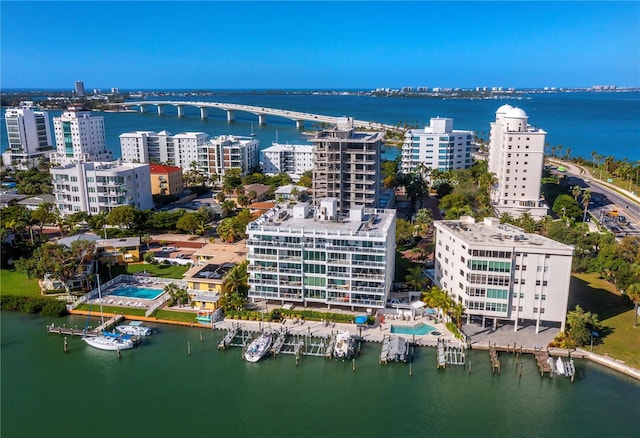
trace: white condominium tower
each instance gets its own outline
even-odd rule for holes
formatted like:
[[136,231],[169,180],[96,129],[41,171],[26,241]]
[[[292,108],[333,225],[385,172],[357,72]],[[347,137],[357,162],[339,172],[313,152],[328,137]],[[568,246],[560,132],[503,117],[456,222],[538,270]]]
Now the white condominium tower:
[[129,205],[141,210],[147,210],[153,208],[153,203],[151,191],[150,169],[148,164],[122,163],[118,160],[113,162],[103,163],[98,162],[70,164],[49,169],[53,180],[53,192],[56,198],[56,204],[60,212],[65,215],[81,211],[87,212],[93,215],[100,212],[108,212],[118,206]]
[[100,161],[112,161],[112,152],[106,149],[106,143],[104,127],[104,120],[102,116],[93,116],[91,111],[83,110],[81,106],[70,106],[61,116],[53,118],[55,136],[56,140],[56,152],[51,159],[57,164],[63,165],[81,162]]
[[453,118],[430,118],[430,126],[422,129],[411,129],[406,132],[402,150],[401,171],[406,174],[413,172],[421,164],[427,168],[442,171],[470,168],[473,164],[472,154],[475,149],[473,131],[453,130]]
[[209,141],[209,135],[203,132],[187,132],[174,135],[164,130],[158,133],[150,131],[140,131],[124,133],[119,136],[120,140],[122,160],[126,162],[155,163],[181,167],[184,171],[191,170],[191,163],[198,161],[198,149]]
[[240,169],[240,175],[244,177],[259,169],[259,148],[260,142],[254,137],[223,135],[214,138],[209,142],[200,147],[198,153],[198,160],[199,168],[211,176],[215,175],[219,178],[222,178],[228,170],[235,168]]
[[32,106],[32,102],[22,102],[20,107],[6,109],[5,118],[7,133],[7,138],[9,147],[2,155],[4,165],[9,168],[24,169],[36,166],[39,160],[48,158],[53,149],[53,141],[47,112],[38,111]]
[[491,123],[488,167],[490,172],[495,174],[497,178],[497,184],[493,187],[491,195],[492,203],[498,215],[508,213],[513,217],[518,218],[525,212],[529,212],[533,217],[538,219],[547,214],[547,207],[540,197],[541,187],[541,180],[544,162],[544,149],[546,132],[528,124],[528,116],[522,109],[504,105],[497,110],[495,122]]
[[262,161],[262,169],[265,174],[270,175],[275,175],[281,173],[285,173],[292,177],[293,181],[298,181],[304,173],[313,169],[313,145],[294,145],[273,143],[272,145],[262,151],[263,160]]
[[343,117],[339,119],[336,128],[320,131],[312,141],[314,146],[313,195],[316,200],[328,197],[337,199],[339,215],[345,214],[352,208],[362,205],[366,207],[378,207],[380,198],[380,174],[381,150],[384,134],[380,132],[355,132],[352,118]]
[[326,198],[314,212],[308,203],[299,203],[291,207],[287,204],[280,204],[247,225],[249,288],[248,296],[253,299],[261,299],[302,304],[317,303],[328,307],[343,306],[350,308],[384,308],[393,280],[395,268],[395,210],[367,209],[362,206],[352,209],[348,216],[339,221],[329,219],[337,217],[337,199]]
[[476,223],[472,217],[463,216],[457,221],[448,220],[435,222],[436,233],[435,258],[435,283],[466,308],[467,320],[472,316],[477,316],[492,319],[495,327],[498,320],[514,322],[514,331],[522,323],[527,321],[535,323],[537,333],[540,325],[546,323],[559,323],[563,331],[566,320],[573,248],[537,234],[527,234],[520,228],[507,224],[500,224],[498,218],[487,218],[481,223]]

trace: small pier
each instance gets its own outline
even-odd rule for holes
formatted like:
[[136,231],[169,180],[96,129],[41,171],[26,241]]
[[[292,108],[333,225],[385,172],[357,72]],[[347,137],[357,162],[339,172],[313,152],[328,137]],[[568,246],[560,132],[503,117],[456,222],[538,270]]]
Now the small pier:
[[464,350],[462,346],[458,346],[446,345],[445,348],[445,359],[447,364],[454,365],[465,365],[465,355]]
[[336,334],[332,331],[331,335],[328,341],[327,348],[326,346],[324,357],[327,359],[331,359],[333,356],[334,347],[335,347],[337,341],[337,337]]
[[501,362],[498,356],[497,350],[495,346],[490,346],[489,348],[489,352],[490,360],[491,364],[492,374],[496,372],[497,371],[499,375],[501,371]]
[[53,323],[47,326],[47,332],[63,335],[95,337],[104,331],[109,331],[119,323],[126,318],[122,314],[120,315],[116,315],[108,319],[93,330],[81,329],[63,326],[55,326]]
[[540,375],[543,376],[545,372],[551,374],[552,370],[551,365],[549,361],[554,359],[551,359],[548,350],[539,350],[535,349],[533,353],[540,371]]
[[386,364],[391,360],[398,362],[407,362],[409,359],[409,342],[404,337],[396,336],[390,336],[388,337],[384,336],[382,343],[380,357],[380,363],[384,363]]
[[287,333],[286,329],[284,329],[279,332],[278,331],[277,337],[274,342],[272,348],[272,352],[274,357],[280,354],[286,340],[287,334]]
[[438,338],[437,343],[437,362],[436,364],[437,368],[446,368],[447,361],[446,360],[446,352],[445,354],[446,346],[446,342],[444,338]]
[[227,333],[223,339],[218,345],[218,349],[226,349],[226,347],[231,346],[242,347],[243,349],[251,343],[252,339],[251,332],[241,329],[240,325],[236,326],[232,326]]

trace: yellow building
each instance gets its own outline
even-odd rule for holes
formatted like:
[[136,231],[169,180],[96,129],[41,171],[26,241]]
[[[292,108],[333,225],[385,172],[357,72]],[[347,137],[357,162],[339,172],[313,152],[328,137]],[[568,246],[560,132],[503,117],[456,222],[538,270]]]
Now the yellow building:
[[140,236],[134,237],[96,240],[96,250],[102,250],[101,260],[105,261],[110,260],[118,264],[129,263],[133,263],[141,261],[140,256]]
[[219,298],[225,291],[224,280],[226,275],[236,264],[227,262],[220,265],[216,264],[210,264],[198,265],[186,272],[185,277],[191,300],[195,309],[216,309]]
[[153,195],[175,195],[181,193],[183,190],[183,178],[182,169],[178,167],[156,164],[150,164],[151,191]]

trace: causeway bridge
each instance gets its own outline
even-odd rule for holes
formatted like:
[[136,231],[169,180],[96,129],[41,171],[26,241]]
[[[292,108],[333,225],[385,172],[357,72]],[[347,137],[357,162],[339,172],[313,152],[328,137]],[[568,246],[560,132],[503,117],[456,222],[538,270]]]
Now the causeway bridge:
[[[177,110],[177,117],[184,117],[184,107],[189,106],[199,108],[201,119],[207,119],[209,108],[225,111],[228,123],[235,121],[235,113],[239,111],[256,115],[260,125],[266,125],[267,116],[289,119],[296,123],[296,128],[300,129],[304,128],[304,121],[310,121],[316,123],[325,123],[333,125],[337,123],[338,117],[263,107],[229,103],[182,101],[149,101],[145,100],[110,104],[108,105],[122,109],[127,109],[131,110],[137,108],[139,112],[144,113],[148,107],[155,107],[157,114],[161,115],[165,113],[165,107],[169,107],[174,106]],[[405,131],[395,126],[370,121],[354,120],[354,127],[361,128],[384,131],[389,130],[394,131]]]

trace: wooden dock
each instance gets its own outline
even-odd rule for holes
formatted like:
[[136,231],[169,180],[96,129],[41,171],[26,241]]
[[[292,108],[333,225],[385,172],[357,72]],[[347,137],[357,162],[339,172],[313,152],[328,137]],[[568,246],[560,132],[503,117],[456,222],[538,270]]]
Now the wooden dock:
[[446,368],[446,361],[445,346],[445,342],[444,338],[438,338],[437,341],[437,362],[436,364],[437,368]]
[[545,372],[551,374],[552,370],[551,366],[549,362],[550,356],[548,350],[534,350],[534,353],[533,353],[540,371],[540,375],[543,376]]
[[65,335],[89,337],[95,337],[104,331],[109,331],[119,323],[126,318],[121,314],[112,317],[107,320],[94,329],[90,330],[63,326],[55,326],[53,323],[47,326],[47,332],[56,334]]
[[398,362],[406,362],[410,359],[409,355],[410,345],[408,341],[404,337],[396,336],[388,336],[384,335],[382,343],[380,357],[380,363],[387,363],[392,360]]
[[501,364],[500,360],[498,356],[497,350],[495,346],[490,346],[489,350],[490,362],[491,362],[492,374],[496,371],[497,371],[499,375],[501,371]]

